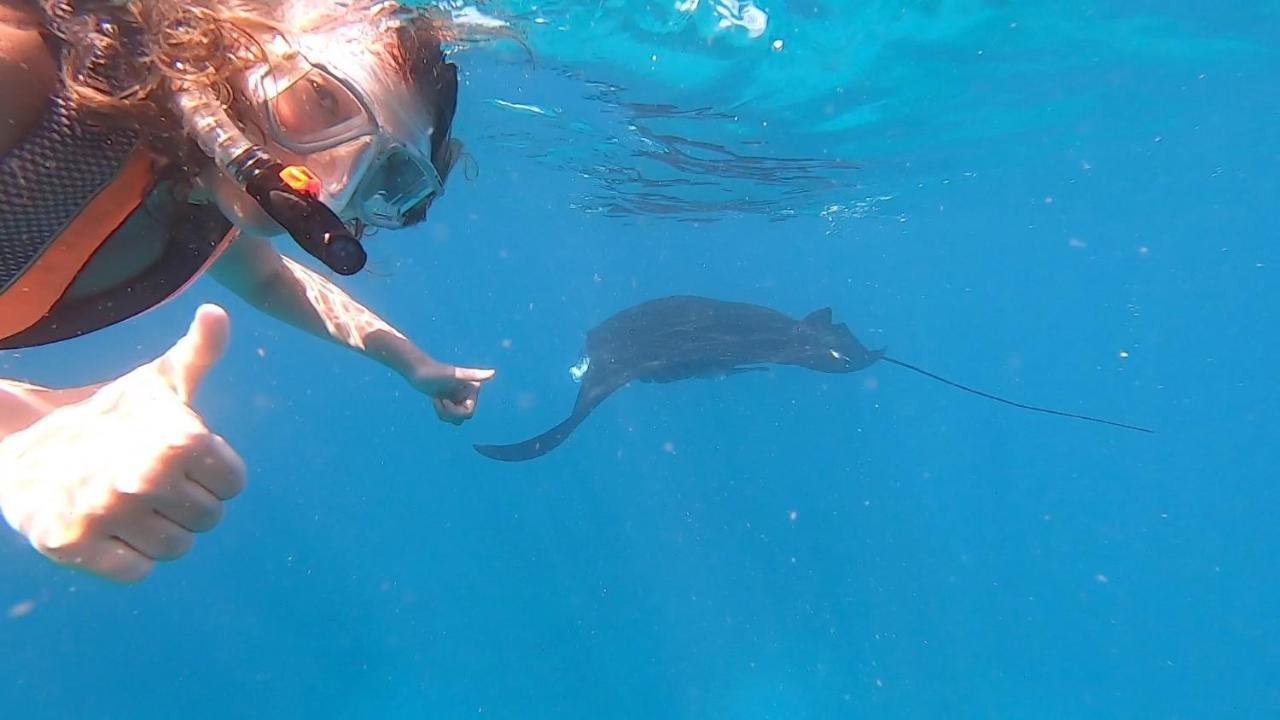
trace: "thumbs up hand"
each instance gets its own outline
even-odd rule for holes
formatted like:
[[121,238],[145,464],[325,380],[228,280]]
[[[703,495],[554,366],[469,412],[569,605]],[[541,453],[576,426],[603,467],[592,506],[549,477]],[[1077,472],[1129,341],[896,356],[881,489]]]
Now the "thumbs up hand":
[[222,309],[208,304],[200,308],[187,334],[161,357],[101,387],[83,401],[58,407],[25,429],[0,441],[0,509],[8,523],[24,535],[38,551],[59,563],[119,582],[137,582],[151,571],[155,562],[177,559],[191,549],[194,533],[210,530],[220,521],[224,503],[242,491],[246,467],[225,440],[209,431],[189,403],[202,379],[227,349],[230,322]]

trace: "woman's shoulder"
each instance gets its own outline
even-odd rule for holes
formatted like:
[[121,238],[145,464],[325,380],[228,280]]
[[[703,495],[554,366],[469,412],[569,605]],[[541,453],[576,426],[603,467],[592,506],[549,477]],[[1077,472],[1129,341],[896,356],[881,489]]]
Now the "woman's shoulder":
[[41,13],[38,4],[33,0],[0,0],[0,25],[4,25],[39,30],[41,23]]
[[0,155],[4,154],[18,142],[40,118],[57,83],[57,63],[46,45],[38,12],[34,12],[34,3],[17,0],[0,0],[0,96],[6,100],[0,108]]

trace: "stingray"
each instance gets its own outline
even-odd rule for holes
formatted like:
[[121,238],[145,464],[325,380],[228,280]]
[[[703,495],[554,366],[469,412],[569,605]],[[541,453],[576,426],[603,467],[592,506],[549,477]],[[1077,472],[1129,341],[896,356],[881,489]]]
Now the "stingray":
[[769,365],[789,365],[826,373],[852,373],[880,362],[890,363],[964,391],[1017,408],[1149,433],[1149,429],[1094,417],[1020,403],[957,383],[911,364],[887,356],[884,349],[868,350],[843,323],[834,323],[831,307],[820,308],[799,321],[769,307],[694,296],[674,296],[648,301],[620,311],[587,333],[580,363],[570,371],[581,385],[570,415],[556,426],[526,441],[505,445],[475,445],[477,452],[500,461],[525,461],[544,455],[563,443],[591,412],[616,391],[633,382],[668,383],[696,378],[722,378],[746,372],[767,371]]

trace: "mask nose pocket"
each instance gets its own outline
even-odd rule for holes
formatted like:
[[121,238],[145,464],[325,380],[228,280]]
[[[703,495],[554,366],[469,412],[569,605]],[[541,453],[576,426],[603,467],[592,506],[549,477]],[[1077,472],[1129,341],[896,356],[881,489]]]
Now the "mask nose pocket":
[[396,149],[386,155],[378,165],[365,177],[361,205],[363,219],[370,224],[383,227],[398,227],[403,224],[406,214],[416,206],[420,205],[438,191],[440,183],[433,168],[424,165],[416,156],[401,149]]
[[366,136],[336,148],[300,158],[322,180],[326,196],[324,201],[340,214],[345,214],[357,187],[361,181],[361,174],[375,150],[372,137]]

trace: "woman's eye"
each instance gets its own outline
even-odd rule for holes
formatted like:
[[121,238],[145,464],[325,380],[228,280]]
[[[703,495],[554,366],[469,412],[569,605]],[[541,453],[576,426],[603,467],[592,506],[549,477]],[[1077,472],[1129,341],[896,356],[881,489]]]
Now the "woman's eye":
[[334,93],[330,90],[322,83],[313,79],[310,83],[314,97],[318,105],[331,114],[335,114],[339,109],[339,100]]

